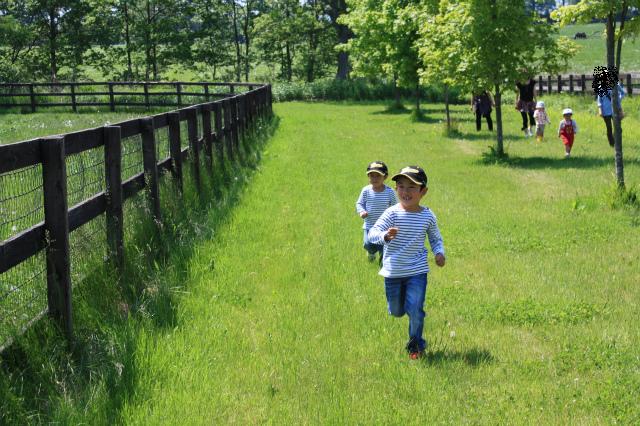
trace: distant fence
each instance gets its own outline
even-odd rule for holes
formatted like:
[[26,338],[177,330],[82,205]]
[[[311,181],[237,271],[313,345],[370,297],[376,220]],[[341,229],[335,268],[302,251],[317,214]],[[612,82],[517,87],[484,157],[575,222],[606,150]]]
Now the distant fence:
[[[593,79],[593,75],[585,74],[576,75],[572,74],[569,75],[556,75],[538,76],[536,80],[537,84],[536,87],[539,94],[564,93],[578,93],[594,95],[594,91],[592,87]],[[636,91],[640,91],[640,74],[629,73],[625,74],[620,74],[620,80],[629,96],[632,96]]]
[[262,85],[255,83],[179,82],[67,82],[65,83],[8,83],[0,84],[0,108],[21,107],[36,112],[38,108],[57,107],[71,107],[73,111],[77,111],[78,107],[108,107],[112,112],[119,106],[168,107],[192,105],[232,96],[239,90],[251,90]]
[[68,337],[73,335],[71,284],[74,264],[73,247],[80,257],[84,250],[96,250],[94,240],[100,240],[109,256],[120,267],[123,263],[123,202],[145,189],[148,210],[156,221],[161,221],[159,180],[162,173],[169,172],[175,183],[182,189],[183,161],[190,159],[195,185],[199,190],[201,168],[212,170],[214,161],[238,158],[241,137],[261,119],[271,116],[271,86],[255,84],[248,91],[211,102],[103,127],[0,146],[0,350],[16,334],[47,313],[60,322]]

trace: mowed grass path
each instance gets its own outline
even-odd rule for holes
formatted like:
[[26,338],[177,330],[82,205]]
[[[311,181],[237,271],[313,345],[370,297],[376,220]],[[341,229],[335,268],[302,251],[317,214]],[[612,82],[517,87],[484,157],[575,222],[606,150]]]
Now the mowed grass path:
[[[281,119],[277,134],[264,150],[262,164],[227,223],[219,228],[215,238],[195,248],[187,291],[178,304],[178,327],[142,335],[136,347],[137,390],[121,411],[125,424],[372,424],[467,423],[478,424],[611,424],[616,420],[635,424],[640,418],[637,395],[640,384],[639,282],[640,224],[637,210],[611,210],[606,201],[612,179],[612,153],[601,134],[601,121],[584,117],[572,160],[563,160],[561,143],[553,137],[563,98],[548,98],[554,119],[545,143],[537,145],[519,136],[519,114],[509,109],[505,112],[510,165],[485,165],[479,159],[492,141],[488,132],[476,133],[466,108],[455,107],[462,135],[457,139],[441,138],[441,125],[431,122],[411,123],[407,114],[384,114],[384,105],[287,103],[274,106]],[[403,349],[408,321],[387,316],[382,279],[361,248],[361,223],[354,211],[354,203],[365,180],[366,163],[381,158],[394,170],[414,162],[426,168],[431,187],[424,201],[437,215],[447,251],[447,267],[438,269],[431,258],[425,332],[430,346],[426,359],[411,362]],[[638,117],[626,118],[627,137],[627,182],[640,182]],[[427,106],[428,122],[441,119],[441,106]]]

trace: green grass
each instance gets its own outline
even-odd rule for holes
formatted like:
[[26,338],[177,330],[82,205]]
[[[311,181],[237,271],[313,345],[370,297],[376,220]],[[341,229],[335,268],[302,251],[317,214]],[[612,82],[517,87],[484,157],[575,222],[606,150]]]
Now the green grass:
[[[561,29],[559,34],[573,39],[574,35],[578,32],[585,32],[588,38],[574,40],[580,47],[580,49],[574,58],[571,59],[568,72],[579,74],[592,74],[595,66],[606,66],[606,42],[604,34],[605,26],[603,23],[595,23],[591,24],[579,24],[567,26]],[[640,72],[640,41],[626,40],[623,43],[621,69],[621,73],[634,72]]]
[[[505,106],[505,146],[510,158],[503,164],[486,164],[481,157],[494,142],[489,131],[476,132],[467,106],[452,107],[458,130],[455,138],[443,138],[443,106],[426,104],[424,119],[412,122],[410,112],[390,114],[383,103],[285,103],[274,106],[281,122],[247,187],[230,197],[222,213],[217,200],[194,216],[189,226],[172,221],[175,230],[163,239],[165,257],[150,272],[126,279],[141,292],[126,320],[117,320],[117,303],[104,300],[104,310],[116,318],[102,329],[97,320],[86,328],[98,327],[95,351],[109,343],[109,356],[86,354],[85,362],[106,361],[80,370],[94,379],[83,381],[42,352],[26,357],[30,373],[41,362],[52,389],[33,404],[20,389],[20,370],[11,363],[0,376],[0,390],[7,389],[3,403],[13,411],[29,413],[40,422],[154,424],[282,423],[299,424],[427,424],[636,424],[640,419],[636,391],[640,385],[640,332],[638,328],[640,213],[637,207],[610,208],[614,160],[590,98],[546,96],[552,123],[543,144],[520,137],[520,114]],[[386,312],[382,280],[361,247],[361,223],[353,209],[358,192],[366,184],[365,167],[373,159],[385,160],[392,171],[412,162],[424,166],[430,179],[430,190],[423,202],[436,212],[447,252],[447,266],[430,273],[425,333],[431,347],[424,361],[410,362],[403,351],[408,320],[391,318]],[[627,184],[636,190],[640,181],[640,98],[625,99],[624,134]],[[554,136],[561,108],[571,105],[580,128],[572,159],[564,160],[562,144]],[[179,237],[183,225],[193,238]],[[38,407],[37,415],[25,408]],[[62,398],[52,395],[62,388]]]

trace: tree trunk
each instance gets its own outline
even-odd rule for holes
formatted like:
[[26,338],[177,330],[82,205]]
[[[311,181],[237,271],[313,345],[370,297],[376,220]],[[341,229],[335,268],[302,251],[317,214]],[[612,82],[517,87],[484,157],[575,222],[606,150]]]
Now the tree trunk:
[[445,83],[444,87],[445,103],[446,116],[447,126],[447,130],[451,129],[450,113],[449,102],[449,85]]
[[234,35],[234,39],[236,51],[236,81],[241,81],[241,55],[240,51],[239,38],[237,18],[237,9],[236,0],[232,0],[232,12]]
[[494,99],[496,111],[496,122],[497,138],[496,153],[500,157],[504,156],[503,139],[502,119],[501,102],[501,96],[500,87],[497,83],[495,86],[495,95]]
[[420,84],[418,83],[416,83],[415,90],[416,108],[416,113],[419,114],[420,112]]
[[402,107],[401,99],[400,90],[397,84],[397,81],[398,77],[396,72],[394,72],[393,79],[393,85],[394,99],[395,105],[394,103],[394,108],[399,109],[403,108]]
[[125,79],[129,81],[133,79],[133,75],[131,53],[131,43],[129,27],[129,18],[127,0],[124,3],[124,12],[125,34],[125,45],[127,60],[127,75]]
[[[342,51],[338,53],[338,64],[336,76],[337,79],[343,80],[348,79],[351,67],[350,66],[348,52],[342,52]],[[344,25],[337,24],[336,27],[338,38],[338,42],[341,44],[347,43],[348,40],[352,37],[352,33],[348,27]]]
[[249,81],[250,61],[249,53],[250,45],[249,26],[250,22],[251,5],[251,1],[246,1],[246,10],[243,28],[243,33],[245,45],[245,81],[247,82]]
[[[613,124],[616,180],[618,188],[625,188],[622,142],[622,130],[620,116],[620,109],[618,103],[618,88],[615,83],[612,90]],[[606,27],[607,63],[610,70],[616,65],[615,50],[615,17],[612,11],[608,15]]]
[[288,82],[291,82],[292,78],[292,59],[289,40],[287,39],[286,44],[285,42],[286,56],[286,65],[285,70],[286,74],[286,78]]
[[57,79],[57,34],[58,36],[57,30],[56,11],[54,7],[53,7],[48,10],[49,20],[49,45],[50,61],[51,81],[56,83]]
[[148,81],[150,80],[151,70],[151,12],[151,6],[149,0],[146,0],[146,14],[147,12],[146,21],[146,26],[144,34],[145,46],[145,80]]

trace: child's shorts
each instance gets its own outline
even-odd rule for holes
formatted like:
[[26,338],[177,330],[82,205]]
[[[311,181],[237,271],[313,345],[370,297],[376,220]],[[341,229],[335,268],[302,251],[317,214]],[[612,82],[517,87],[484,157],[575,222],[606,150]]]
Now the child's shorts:
[[536,135],[539,136],[544,136],[544,134],[545,124],[537,124],[536,127]]
[[561,136],[563,144],[571,148],[572,147],[574,142],[574,138],[572,137],[570,138],[564,135]]

